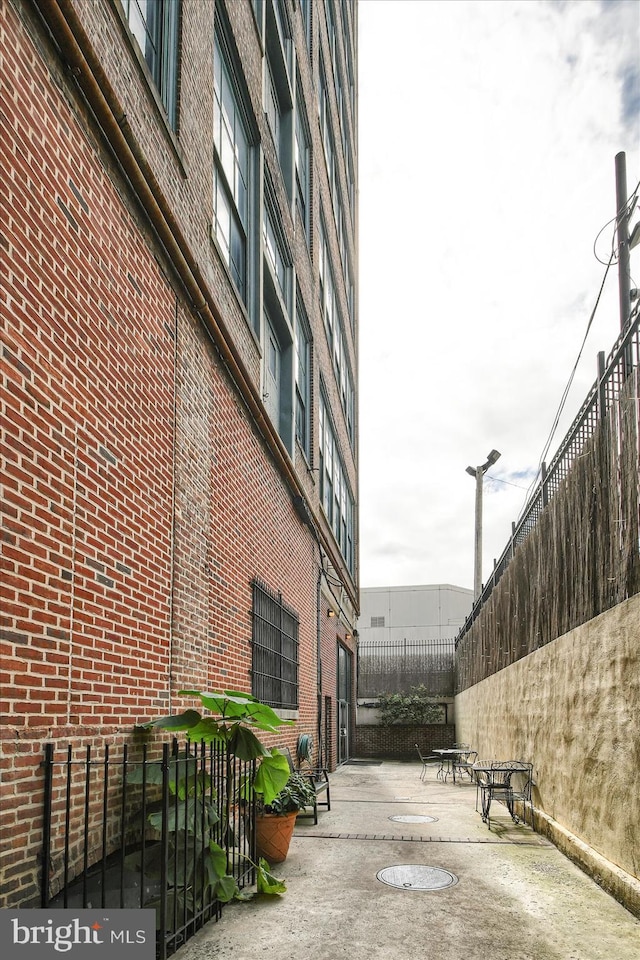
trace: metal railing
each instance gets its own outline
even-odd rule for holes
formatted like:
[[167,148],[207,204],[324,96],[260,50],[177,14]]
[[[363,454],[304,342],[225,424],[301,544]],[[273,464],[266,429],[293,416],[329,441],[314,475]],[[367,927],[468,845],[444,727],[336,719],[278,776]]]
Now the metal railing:
[[456,647],[472,625],[511,561],[518,546],[524,542],[537,525],[542,511],[556,494],[589,440],[594,435],[598,425],[617,402],[623,387],[631,372],[640,366],[640,314],[636,314],[619,337],[607,358],[603,351],[598,356],[598,376],[561,444],[549,465],[541,464],[541,479],[528,501],[518,522],[513,524],[511,537],[499,559],[495,563],[491,576],[483,588],[455,641]]
[[454,640],[413,640],[399,639],[380,642],[372,641],[360,641],[358,645],[358,675],[357,694],[359,698],[374,697],[385,694],[408,693],[416,686],[424,685],[430,695],[442,697],[453,696],[454,684]]
[[221,744],[179,744],[177,740],[158,746],[85,748],[58,750],[51,743],[45,745],[41,907],[67,907],[155,908],[157,920],[157,958],[164,960],[188,940],[205,922],[220,917],[221,906],[208,879],[207,860],[210,839],[225,849],[230,872],[240,888],[255,882],[254,856],[255,810],[253,804],[242,804],[234,794],[238,784],[254,774],[254,766],[228,757]]

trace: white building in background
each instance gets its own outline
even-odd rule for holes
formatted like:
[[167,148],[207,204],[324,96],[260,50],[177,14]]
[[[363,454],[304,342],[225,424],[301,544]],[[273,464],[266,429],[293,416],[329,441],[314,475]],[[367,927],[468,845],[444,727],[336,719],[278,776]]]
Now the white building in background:
[[[433,653],[453,654],[455,638],[473,606],[473,590],[446,584],[391,587],[360,588],[361,613],[357,622],[359,657],[372,657],[372,647],[379,645],[382,656],[406,658],[432,647]],[[379,723],[377,699],[366,689],[369,685],[361,669],[366,661],[360,660],[357,706],[357,726],[365,726]],[[453,681],[450,692],[440,697],[444,723],[454,721]],[[420,683],[420,676],[416,675],[416,683]]]
[[358,622],[359,641],[387,643],[397,640],[430,640],[434,641],[450,639],[452,643],[472,608],[474,590],[447,584],[409,586],[361,588],[360,593],[361,610]]

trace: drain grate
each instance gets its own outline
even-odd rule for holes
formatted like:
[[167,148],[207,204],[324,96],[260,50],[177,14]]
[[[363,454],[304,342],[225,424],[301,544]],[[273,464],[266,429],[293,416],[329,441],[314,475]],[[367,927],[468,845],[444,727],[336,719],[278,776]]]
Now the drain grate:
[[386,884],[398,888],[408,890],[437,890],[444,889],[457,883],[459,878],[445,870],[424,865],[418,865],[404,864],[385,868],[376,874],[377,879]]
[[420,823],[437,822],[439,818],[423,815],[397,815],[395,816],[390,816],[388,819],[395,822],[410,823]]

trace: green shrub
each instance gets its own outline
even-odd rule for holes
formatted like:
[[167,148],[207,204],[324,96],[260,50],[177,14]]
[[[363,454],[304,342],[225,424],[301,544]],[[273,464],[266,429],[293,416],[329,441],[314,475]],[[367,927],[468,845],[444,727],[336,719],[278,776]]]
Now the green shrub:
[[429,695],[423,684],[411,688],[409,694],[387,694],[379,696],[378,705],[381,712],[380,717],[381,725],[389,726],[395,724],[420,725],[442,722],[443,717],[443,707]]

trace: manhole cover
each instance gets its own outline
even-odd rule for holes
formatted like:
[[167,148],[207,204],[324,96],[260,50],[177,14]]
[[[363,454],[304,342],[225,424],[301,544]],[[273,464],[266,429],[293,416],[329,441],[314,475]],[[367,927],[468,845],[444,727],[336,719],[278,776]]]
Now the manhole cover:
[[413,815],[398,815],[387,818],[392,821],[406,823],[418,823],[437,822],[438,818],[429,816]]
[[384,883],[401,889],[412,890],[434,890],[443,889],[457,883],[459,878],[443,869],[422,865],[412,865],[398,865],[385,868],[377,873],[377,879]]

